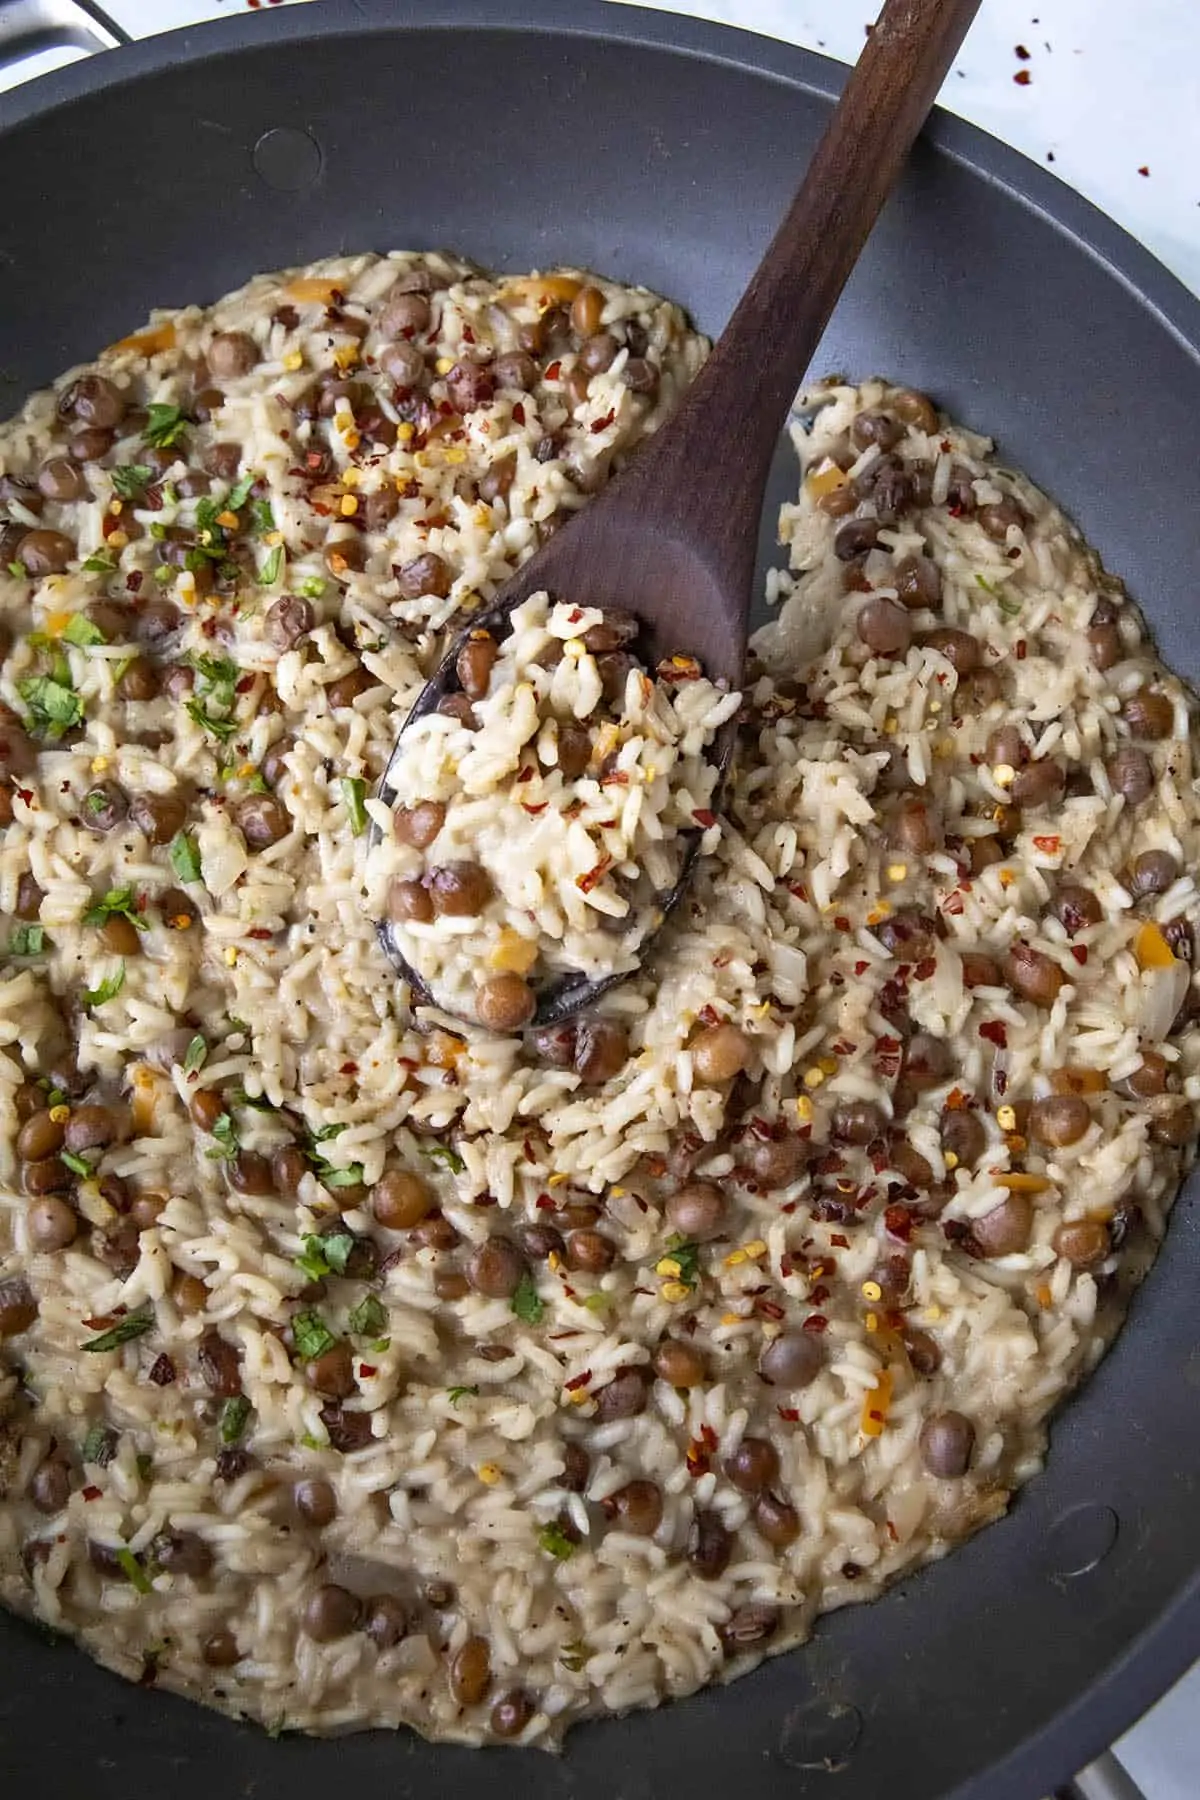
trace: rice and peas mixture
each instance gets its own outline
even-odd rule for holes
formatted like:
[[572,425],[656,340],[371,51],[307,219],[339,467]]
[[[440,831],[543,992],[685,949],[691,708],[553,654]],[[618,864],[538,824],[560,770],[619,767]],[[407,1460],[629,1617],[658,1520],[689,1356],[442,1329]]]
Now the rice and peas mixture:
[[713,740],[739,709],[740,697],[706,680],[696,659],[676,654],[650,674],[631,652],[640,631],[636,618],[560,601],[540,592],[514,610],[502,644],[489,629],[473,629],[454,659],[459,688],[405,730],[373,812],[382,838],[368,865],[368,899],[374,914],[386,918],[391,942],[437,1004],[502,1033],[529,1025],[541,999],[581,980],[597,982],[634,970],[646,939],[660,923],[690,847],[713,850],[721,832],[712,805],[719,774]]
[[1193,1142],[1200,1048],[1192,980],[1199,832],[1188,695],[1156,659],[1134,611],[1051,503],[910,390],[826,384],[805,399],[795,433],[803,480],[781,523],[792,568],[774,579],[780,619],[757,639],[720,826],[647,965],[575,1022],[496,1033],[410,1001],[380,946],[366,892],[370,807],[404,714],[461,622],[668,410],[705,348],[670,304],[575,273],[497,281],[446,258],[352,258],[258,280],[211,311],[168,314],[28,406],[0,437],[4,620],[0,1019],[0,1592],[119,1670],[284,1730],[410,1723],[431,1737],[553,1743],[573,1718],[679,1696],[803,1637],[820,1610],[865,1597],[994,1518],[1043,1458],[1046,1414],[1097,1357],[1155,1243]]

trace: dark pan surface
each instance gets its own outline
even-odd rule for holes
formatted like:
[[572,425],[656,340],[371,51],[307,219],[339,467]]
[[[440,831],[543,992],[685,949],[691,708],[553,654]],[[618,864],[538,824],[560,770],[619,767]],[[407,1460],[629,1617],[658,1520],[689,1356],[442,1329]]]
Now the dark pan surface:
[[[770,41],[619,7],[537,0],[394,5],[327,3],[171,35],[48,79],[5,99],[0,150],[0,416],[31,388],[141,321],[150,305],[212,299],[257,271],[346,249],[446,245],[510,268],[568,259],[648,283],[680,299],[706,329],[718,329],[793,189],[840,80],[837,67]],[[7,1791],[117,1800],[136,1794],[298,1800],[334,1793],[484,1797],[514,1781],[531,1800],[652,1800],[693,1791],[878,1800],[1033,1800],[1110,1741],[1200,1652],[1200,1357],[1194,1324],[1199,1232],[1190,1192],[1117,1350],[1059,1423],[1047,1472],[1027,1489],[1011,1517],[874,1606],[828,1619],[812,1645],[725,1691],[574,1734],[565,1759],[430,1749],[407,1737],[275,1742],[167,1697],[137,1692],[7,1619],[0,1621],[0,1765]],[[885,216],[825,339],[820,368],[888,372],[929,390],[1052,489],[1133,588],[1177,668],[1200,678],[1195,586],[1200,514],[1200,308],[1155,262],[1057,182],[975,131],[939,118]]]

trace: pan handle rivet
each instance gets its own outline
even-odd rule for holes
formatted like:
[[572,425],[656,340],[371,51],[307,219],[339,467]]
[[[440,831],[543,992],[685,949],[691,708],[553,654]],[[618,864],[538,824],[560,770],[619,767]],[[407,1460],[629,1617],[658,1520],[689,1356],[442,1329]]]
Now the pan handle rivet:
[[252,155],[253,166],[258,174],[269,187],[281,192],[299,192],[315,183],[322,169],[323,154],[319,144],[311,134],[299,128],[280,126],[265,131],[256,142]]

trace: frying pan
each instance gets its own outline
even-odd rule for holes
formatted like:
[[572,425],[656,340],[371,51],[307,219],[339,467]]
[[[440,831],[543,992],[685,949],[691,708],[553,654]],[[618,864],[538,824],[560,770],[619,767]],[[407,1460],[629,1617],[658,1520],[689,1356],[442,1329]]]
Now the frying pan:
[[[0,122],[0,417],[31,389],[138,323],[151,305],[213,299],[258,271],[355,248],[454,246],[486,263],[520,269],[567,259],[670,293],[715,333],[773,230],[829,109],[842,72],[831,63],[755,36],[582,0],[328,0],[155,38],[43,79],[4,98]],[[10,1790],[128,1800],[130,1793],[207,1800],[216,1792],[271,1800],[452,1791],[462,1800],[485,1800],[516,1779],[530,1800],[634,1800],[751,1788],[761,1800],[1034,1800],[1112,1741],[1200,1652],[1200,1355],[1194,1323],[1199,1233],[1191,1184],[1115,1351],[1057,1421],[1049,1463],[1002,1522],[881,1600],[825,1619],[813,1642],[725,1690],[573,1733],[564,1758],[428,1747],[409,1735],[276,1741],[169,1697],[135,1691],[16,1621],[0,1619],[0,1765]],[[937,116],[877,230],[824,340],[821,369],[887,373],[931,392],[1053,491],[1143,603],[1167,659],[1194,680],[1200,675],[1195,589],[1200,511],[1200,307],[1146,254],[1063,185],[975,130]],[[111,43],[111,23],[53,0],[2,0],[0,61],[31,33]]]

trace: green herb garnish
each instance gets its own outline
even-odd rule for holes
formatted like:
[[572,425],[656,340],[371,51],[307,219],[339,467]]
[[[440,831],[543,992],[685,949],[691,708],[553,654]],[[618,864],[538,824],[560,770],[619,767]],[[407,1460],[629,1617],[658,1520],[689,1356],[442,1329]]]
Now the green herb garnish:
[[340,786],[347,808],[352,835],[359,836],[368,828],[368,818],[364,803],[367,784],[363,778],[353,777],[342,777]]
[[699,1251],[700,1247],[697,1243],[686,1241],[678,1233],[667,1239],[666,1249],[667,1255],[679,1265],[679,1275],[673,1278],[690,1288],[696,1286],[698,1275]]
[[200,1071],[206,1061],[208,1053],[208,1048],[205,1038],[200,1034],[195,1034],[189,1043],[182,1066],[184,1075],[189,1076]]
[[456,1406],[462,1398],[469,1396],[478,1397],[479,1390],[477,1386],[469,1385],[458,1385],[450,1387],[447,1391],[450,1404]]
[[351,1312],[348,1319],[348,1325],[352,1334],[378,1340],[371,1345],[372,1349],[381,1353],[389,1347],[390,1339],[379,1339],[379,1334],[387,1324],[387,1313],[375,1294],[368,1294]]
[[526,1324],[535,1325],[540,1322],[545,1311],[545,1306],[537,1291],[536,1285],[530,1272],[526,1270],[523,1274],[510,1302],[511,1311]]
[[441,1144],[420,1146],[420,1153],[427,1159],[437,1163],[451,1172],[457,1174],[464,1172],[466,1166],[464,1160],[449,1146]]
[[559,1523],[555,1521],[543,1526],[537,1534],[537,1540],[541,1549],[556,1559],[562,1561],[570,1560],[577,1546]]
[[152,1584],[141,1564],[131,1550],[126,1545],[115,1550],[115,1559],[137,1592],[143,1595],[149,1595],[152,1591]]
[[29,709],[34,727],[40,735],[56,741],[67,730],[81,723],[84,715],[82,701],[68,682],[62,682],[49,676],[35,676],[17,683],[19,695]]
[[224,508],[237,513],[245,503],[248,498],[257,478],[253,470],[243,474],[228,494],[224,503]]
[[319,599],[324,596],[326,589],[326,582],[320,577],[310,577],[301,582],[299,589],[302,596],[311,599]]
[[218,1147],[207,1152],[209,1159],[233,1161],[238,1153],[239,1143],[235,1122],[229,1112],[223,1112],[215,1121],[210,1133]]
[[263,564],[259,567],[256,578],[259,585],[265,587],[273,586],[279,578],[283,559],[283,548],[280,544],[270,551]]
[[17,927],[10,938],[8,948],[8,955],[22,957],[39,955],[43,952],[45,939],[45,929],[39,924],[25,924]]
[[185,703],[185,709],[197,724],[222,741],[227,741],[238,729],[237,722],[230,716],[236,703],[236,685],[241,673],[238,665],[230,659],[205,654],[193,658],[193,665],[201,681],[199,695]]
[[152,478],[153,472],[151,466],[135,464],[115,467],[111,472],[112,486],[119,497],[127,501],[132,501],[142,494]]
[[184,883],[197,882],[202,879],[202,874],[199,853],[195,840],[181,831],[171,842],[169,849],[169,855],[172,866],[177,876]]
[[23,562],[16,560],[8,562],[8,572],[15,578],[19,580],[27,578],[27,570]]
[[251,1403],[245,1395],[238,1395],[226,1399],[220,1410],[218,1421],[219,1434],[223,1443],[227,1445],[235,1445],[243,1435],[251,1410]]
[[63,640],[79,648],[84,648],[107,642],[105,634],[81,612],[72,615],[61,635]]
[[[127,919],[140,930],[148,929],[136,906],[134,889],[131,885],[107,891],[100,901],[84,913],[82,922],[89,926],[101,926],[116,915]],[[102,794],[99,798],[102,806],[107,802]]]
[[261,533],[265,533],[273,529],[275,524],[272,506],[269,500],[264,497],[253,501],[250,508],[255,530]]
[[147,409],[148,417],[144,433],[148,443],[157,448],[170,448],[176,446],[188,428],[188,423],[179,407],[160,403],[151,403]]
[[294,1260],[298,1269],[314,1282],[329,1274],[344,1275],[348,1260],[355,1246],[356,1240],[351,1233],[335,1232],[327,1236],[307,1235],[303,1241],[303,1252]]
[[90,1427],[84,1440],[81,1452],[81,1460],[85,1463],[93,1463],[103,1467],[107,1466],[114,1456],[117,1445],[117,1435],[110,1427],[98,1422]]
[[582,1303],[586,1309],[597,1314],[605,1312],[612,1302],[612,1297],[606,1291],[597,1291],[585,1297]]
[[122,989],[125,979],[125,962],[121,961],[116,972],[112,975],[103,979],[96,989],[83,990],[82,1003],[89,1008],[101,1005],[115,997]]
[[154,1328],[156,1321],[152,1303],[147,1301],[122,1318],[110,1329],[79,1346],[82,1351],[92,1353],[106,1352],[119,1347],[144,1335]]
[[109,574],[115,573],[117,568],[117,559],[109,552],[101,551],[95,553],[84,561],[81,567],[84,572]]
[[94,1172],[93,1167],[86,1159],[72,1152],[63,1151],[59,1153],[61,1161],[72,1171],[83,1179],[90,1179]]
[[306,1310],[295,1315],[292,1324],[293,1339],[297,1354],[301,1360],[310,1361],[320,1357],[336,1345],[337,1339],[315,1310]]

